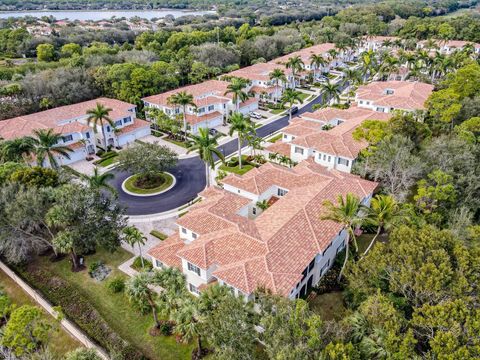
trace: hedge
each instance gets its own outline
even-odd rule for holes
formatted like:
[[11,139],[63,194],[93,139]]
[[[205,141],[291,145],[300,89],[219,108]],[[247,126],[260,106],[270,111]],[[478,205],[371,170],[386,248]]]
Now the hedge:
[[67,281],[44,269],[32,269],[30,268],[26,271],[16,269],[25,280],[38,290],[55,306],[60,306],[67,318],[74,322],[93,340],[102,347],[108,350],[111,354],[115,354],[116,358],[126,360],[143,360],[147,359],[141,352],[120,337],[109,325],[98,312],[78,290]]
[[161,240],[162,241],[166,239],[167,239],[168,236],[157,230],[153,230],[150,232],[150,236],[151,235]]

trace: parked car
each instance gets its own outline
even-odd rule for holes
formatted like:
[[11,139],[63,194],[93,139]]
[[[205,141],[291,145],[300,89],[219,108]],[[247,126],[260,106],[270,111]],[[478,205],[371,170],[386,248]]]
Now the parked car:
[[298,110],[299,110],[297,106],[293,106],[291,109],[291,113],[294,114],[298,112]]
[[217,130],[213,128],[209,129],[209,131],[210,135],[214,135],[213,136],[218,134],[218,130]]

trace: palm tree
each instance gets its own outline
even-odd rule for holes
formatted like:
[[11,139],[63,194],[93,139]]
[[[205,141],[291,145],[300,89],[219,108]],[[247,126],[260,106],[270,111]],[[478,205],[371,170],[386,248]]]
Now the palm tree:
[[263,211],[266,211],[264,210],[268,209],[269,205],[267,200],[263,200],[261,201],[257,201],[256,206]]
[[385,76],[388,81],[389,76],[393,73],[397,73],[399,69],[399,63],[398,59],[392,56],[387,56],[383,61],[380,67],[380,68],[379,72],[381,80],[384,80]]
[[322,86],[320,87],[323,92],[323,99],[326,99],[327,103],[331,101],[333,98],[334,102],[339,102],[340,100],[340,95],[341,91],[340,86],[338,83],[331,83],[329,80],[325,83],[320,85]]
[[187,141],[187,129],[186,110],[187,106],[190,106],[196,109],[196,105],[194,101],[193,95],[189,94],[185,91],[181,91],[177,93],[172,95],[167,99],[168,103],[173,105],[176,106],[181,106],[182,108],[183,123],[184,141]]
[[263,150],[264,148],[262,145],[263,140],[262,138],[255,135],[251,135],[253,136],[247,136],[247,141],[249,145],[252,149],[252,154],[253,158],[256,158],[256,150]]
[[248,93],[243,90],[248,86],[249,82],[245,79],[241,78],[232,78],[231,82],[227,87],[227,89],[224,95],[233,94],[233,102],[235,105],[236,112],[240,111],[239,110],[240,103],[246,101],[249,97]]
[[4,161],[11,161],[18,162],[22,160],[26,161],[28,157],[34,153],[35,148],[34,141],[32,137],[27,136],[10,140],[6,140],[0,143],[0,158]]
[[161,324],[158,318],[157,307],[154,298],[155,298],[155,294],[151,287],[154,283],[154,280],[152,274],[145,272],[140,272],[134,276],[129,279],[126,283],[125,293],[131,302],[137,303],[141,304],[146,303],[150,306],[154,320],[156,329],[160,328]]
[[285,65],[286,67],[287,68],[292,70],[293,83],[292,86],[294,90],[296,86],[296,75],[297,71],[301,71],[303,69],[304,65],[304,64],[300,56],[294,56],[289,58]]
[[279,153],[269,153],[269,155],[268,156],[271,161],[277,161],[278,157],[279,157]]
[[66,146],[56,145],[62,140],[62,136],[60,134],[54,133],[53,129],[38,129],[33,131],[34,135],[33,142],[35,148],[34,152],[37,158],[37,163],[41,166],[45,165],[44,164],[47,157],[50,165],[54,168],[58,168],[58,163],[55,157],[55,155],[63,156],[70,160],[70,154],[73,150]]
[[140,259],[141,259],[142,268],[144,268],[144,260],[142,254],[142,246],[146,244],[147,239],[139,229],[134,226],[128,226],[123,229],[124,241],[134,248],[135,245],[138,245]]
[[362,256],[363,258],[369,252],[378,236],[384,231],[388,231],[397,225],[405,218],[404,214],[399,205],[393,197],[389,195],[381,195],[381,194],[374,197],[371,201],[370,207],[367,212],[366,223],[371,225],[377,227],[377,231],[366,250],[364,252]]
[[158,286],[164,289],[160,293],[156,301],[158,307],[161,315],[167,318],[171,318],[174,313],[179,309],[180,305],[179,299],[183,298],[187,293],[186,283],[184,274],[181,271],[174,267],[163,268],[161,271],[155,271],[153,275],[153,284]]
[[192,139],[189,147],[188,148],[188,152],[198,150],[200,158],[204,161],[205,165],[206,182],[206,186],[209,187],[210,185],[210,169],[214,169],[215,165],[215,154],[223,163],[224,157],[220,150],[217,148],[218,144],[217,140],[220,134],[211,137],[207,128],[199,128],[199,135],[192,135]]
[[102,135],[104,143],[104,149],[107,150],[107,140],[105,135],[104,122],[108,123],[112,127],[114,127],[114,121],[109,117],[109,113],[113,110],[110,108],[108,108],[99,103],[97,103],[95,108],[87,110],[87,125],[93,125],[93,129],[95,134],[99,131],[97,129],[99,125],[101,127]]
[[355,236],[355,230],[363,221],[364,216],[363,211],[364,206],[360,204],[360,200],[355,195],[348,193],[344,200],[343,196],[339,195],[337,201],[337,206],[328,200],[324,202],[325,213],[321,217],[322,220],[330,220],[342,225],[347,232],[345,243],[346,250],[345,259],[338,277],[338,281],[340,281],[349,257],[349,244],[352,240],[356,252],[358,252],[358,247]]
[[297,103],[301,104],[303,101],[301,97],[301,93],[300,92],[293,89],[286,89],[282,95],[281,101],[283,105],[288,104],[289,106],[289,121],[291,121],[292,117],[292,107],[293,107],[295,103]]
[[364,75],[364,80],[368,79],[368,78],[371,74],[373,67],[374,69],[375,57],[375,53],[371,50],[369,50],[362,53],[360,59],[362,68]]
[[107,183],[111,180],[114,179],[115,175],[113,173],[107,172],[101,175],[97,167],[95,167],[91,176],[83,174],[82,179],[88,183],[90,189],[96,190],[103,189],[101,188],[108,190],[111,194],[116,196],[117,192],[115,188]]
[[174,328],[175,333],[181,336],[183,341],[187,343],[195,339],[197,340],[197,358],[200,358],[202,353],[202,335],[203,324],[202,322],[203,318],[199,306],[199,300],[196,298],[186,297],[182,299],[178,310],[174,312],[172,317],[176,324]]
[[349,68],[344,71],[343,82],[342,82],[344,86],[348,84],[349,88],[347,92],[347,102],[350,103],[350,89],[355,87],[361,83],[362,82],[362,78],[361,74],[358,70]]
[[287,156],[285,155],[281,155],[279,159],[280,164],[288,165],[290,167],[292,163],[291,159]]
[[245,138],[251,133],[255,132],[253,124],[249,118],[244,117],[244,115],[236,111],[232,116],[230,120],[230,126],[229,135],[232,136],[236,131],[238,138],[238,147],[239,169],[243,168],[242,167],[242,160],[241,149]]
[[280,81],[283,83],[281,84],[285,84],[287,80],[285,73],[282,69],[278,68],[275,68],[275,69],[271,71],[269,75],[269,79],[275,82],[276,90],[275,92],[276,96],[275,100],[277,101],[278,99],[278,90]]
[[316,70],[319,69],[327,64],[327,62],[323,56],[319,54],[312,54],[310,57],[310,64],[312,68],[313,66],[314,72],[313,70],[314,76],[315,80],[316,78]]

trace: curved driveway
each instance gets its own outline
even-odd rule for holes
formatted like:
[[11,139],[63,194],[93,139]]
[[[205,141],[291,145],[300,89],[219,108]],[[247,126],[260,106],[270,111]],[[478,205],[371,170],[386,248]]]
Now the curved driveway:
[[[111,170],[115,175],[112,185],[118,190],[119,200],[122,205],[127,206],[127,215],[146,215],[164,212],[178,208],[196,198],[198,193],[202,191],[206,185],[204,162],[197,156],[189,158],[180,159],[176,167],[168,171],[175,176],[177,181],[174,187],[170,190],[157,196],[145,197],[138,197],[126,194],[121,188],[122,183],[130,174],[126,172],[122,172],[115,170]],[[287,115],[258,128],[256,132],[259,137],[265,137],[287,126],[289,122],[289,116]],[[236,138],[218,147],[226,157],[236,151],[238,143]],[[299,110],[296,116],[311,111],[314,104],[318,104],[322,102],[322,95],[320,95],[304,107]]]

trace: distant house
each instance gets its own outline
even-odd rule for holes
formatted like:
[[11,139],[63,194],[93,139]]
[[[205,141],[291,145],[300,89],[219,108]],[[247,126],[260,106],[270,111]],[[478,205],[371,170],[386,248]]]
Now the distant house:
[[[440,53],[448,55],[456,51],[461,50],[468,45],[471,45],[475,54],[480,54],[480,44],[465,41],[457,40],[449,40],[447,41],[435,40],[436,47]],[[417,43],[417,49],[426,49],[427,45],[427,41],[421,41]],[[428,49],[431,50],[436,50],[434,49]]]
[[[186,110],[186,119],[191,128],[191,133],[197,133],[199,128],[212,128],[220,125],[228,118],[229,112],[235,110],[235,105],[232,100],[232,93],[226,94],[229,83],[227,81],[215,80],[210,80],[202,83],[187,86],[156,95],[150,96],[142,99],[146,109],[151,108],[157,108],[161,110],[166,114],[170,116],[175,116],[182,113],[182,108],[169,103],[169,98],[173,95],[183,91],[193,96],[196,107],[188,106]],[[241,113],[246,114],[251,111],[258,109],[258,99],[251,98],[246,101],[239,104],[239,109]]]
[[109,116],[114,122],[114,128],[107,123],[103,123],[107,145],[114,146],[123,146],[137,139],[150,134],[150,126],[148,122],[136,118],[136,106],[119,100],[104,98],[92,100],[71,105],[63,106],[40,112],[0,121],[0,137],[8,140],[33,135],[33,130],[44,129],[53,129],[54,132],[62,135],[62,141],[60,145],[67,146],[73,150],[69,155],[70,159],[60,156],[58,158],[60,164],[69,164],[84,159],[89,155],[95,154],[98,146],[103,146],[104,141],[100,125],[95,133],[92,127],[87,125],[87,111],[94,108],[99,104],[112,109]]
[[419,82],[399,81],[388,81],[384,82],[373,82],[359,87],[356,93],[355,101],[359,107],[370,109],[379,112],[384,112],[388,113],[394,110],[408,111],[412,111],[424,109],[424,103],[433,91],[434,86],[429,84]]
[[[292,299],[306,296],[333,264],[336,256],[345,246],[346,232],[343,225],[327,220],[321,220],[324,200],[336,201],[337,197],[351,193],[360,198],[363,204],[368,205],[377,184],[352,175],[325,168],[308,159],[291,169],[269,163],[250,171],[243,176],[232,174],[223,179],[223,188],[209,187],[200,194],[203,200],[192,207],[188,213],[177,220],[178,231],[148,252],[155,268],[176,267],[185,274],[188,290],[196,296],[214,283],[228,287],[232,293],[247,300],[253,300],[255,291],[259,288],[264,288],[282,296]],[[269,206],[266,210],[261,210],[256,203],[260,201],[266,201]]]
[[399,39],[398,37],[390,36],[365,36],[360,39],[360,43],[357,52],[361,53],[365,51],[378,51],[385,48],[385,44],[389,42],[393,43],[395,41]]

